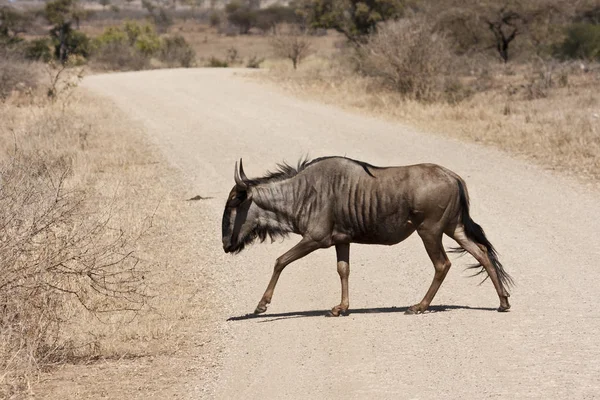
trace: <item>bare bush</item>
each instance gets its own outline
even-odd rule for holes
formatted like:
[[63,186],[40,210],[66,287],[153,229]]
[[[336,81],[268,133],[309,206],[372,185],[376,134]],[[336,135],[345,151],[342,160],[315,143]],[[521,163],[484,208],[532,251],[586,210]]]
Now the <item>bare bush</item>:
[[[91,211],[84,191],[69,187],[70,161],[68,157],[51,158],[42,153],[29,155],[18,153],[13,159],[2,164],[2,179],[0,186],[0,305],[2,311],[0,323],[0,369],[5,377],[1,381],[22,384],[31,370],[77,357],[77,349],[61,340],[62,329],[72,315],[86,310],[99,317],[108,312],[138,312],[145,304],[144,277],[132,250],[134,242],[123,230],[112,226],[110,206],[103,212]],[[5,388],[4,391],[12,391],[19,388]],[[82,309],[76,312],[78,304]]]
[[402,20],[395,22],[390,22],[381,27],[378,32],[370,36],[365,44],[360,47],[357,57],[359,71],[364,74],[379,79],[383,85],[410,98],[427,101],[435,100],[442,97],[448,84],[457,85],[456,81],[449,81],[446,77],[452,73],[452,56],[449,50],[449,44],[445,37],[439,34],[433,33],[429,25],[423,21],[415,20]]
[[277,28],[276,31],[271,40],[271,44],[276,55],[282,57],[292,60],[293,68],[297,69],[298,64],[310,54],[311,50],[311,44],[310,39],[306,32],[302,32],[299,28],[293,26],[288,29]]
[[[46,101],[47,97],[41,96],[22,111],[11,102],[0,105],[0,192],[0,398],[8,398],[27,389],[38,373],[50,366],[92,357],[100,351],[90,338],[76,337],[71,328],[83,320],[93,318],[103,322],[118,323],[132,320],[147,304],[145,272],[133,251],[138,240],[148,227],[148,222],[130,229],[119,225],[117,197],[102,196],[91,187],[82,170],[81,158],[88,150],[88,136],[93,127],[82,121],[74,108],[62,102]],[[64,97],[71,92],[58,88],[55,96]],[[57,78],[54,83],[61,87],[64,78]]]

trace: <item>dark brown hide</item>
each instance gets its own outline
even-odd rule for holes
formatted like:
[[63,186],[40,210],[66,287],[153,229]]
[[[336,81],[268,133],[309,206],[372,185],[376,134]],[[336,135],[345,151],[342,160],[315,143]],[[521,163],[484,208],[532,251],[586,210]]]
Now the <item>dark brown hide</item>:
[[465,182],[457,174],[439,165],[427,164],[393,167],[377,167],[358,161],[342,157],[327,157],[300,163],[297,168],[281,164],[279,171],[257,179],[248,179],[241,168],[235,172],[236,184],[230,193],[223,216],[223,244],[225,252],[238,252],[256,239],[265,240],[267,236],[274,237],[295,233],[302,236],[301,242],[277,259],[271,280],[255,312],[263,313],[270,302],[281,271],[290,263],[320,248],[336,247],[339,273],[342,285],[342,302],[331,310],[331,314],[336,316],[348,310],[349,243],[390,245],[399,243],[417,231],[435,268],[433,282],[421,302],[409,308],[409,313],[420,313],[427,309],[450,268],[450,262],[442,245],[442,235],[446,234],[456,240],[462,251],[468,251],[492,280],[500,300],[499,312],[510,309],[506,287],[513,282],[498,260],[495,250],[486,237],[481,227],[470,218],[468,195]]

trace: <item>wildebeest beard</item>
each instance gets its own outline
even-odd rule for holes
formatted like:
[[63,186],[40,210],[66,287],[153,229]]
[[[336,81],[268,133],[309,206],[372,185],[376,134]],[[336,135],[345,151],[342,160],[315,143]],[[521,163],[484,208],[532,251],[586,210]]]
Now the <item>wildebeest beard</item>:
[[246,246],[251,244],[258,239],[262,243],[269,237],[272,243],[277,239],[281,238],[285,238],[289,235],[290,231],[282,226],[263,226],[257,225],[246,235],[238,239],[233,246],[230,251],[233,254],[237,254],[241,252]]

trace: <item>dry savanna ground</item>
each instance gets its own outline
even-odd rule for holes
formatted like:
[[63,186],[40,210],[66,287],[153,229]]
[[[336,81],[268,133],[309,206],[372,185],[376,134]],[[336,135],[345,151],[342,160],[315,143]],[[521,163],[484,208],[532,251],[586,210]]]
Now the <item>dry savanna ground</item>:
[[[2,204],[16,204],[0,215],[3,227],[22,243],[23,251],[17,258],[4,257],[2,285],[5,311],[0,329],[0,398],[19,398],[28,394],[41,399],[47,394],[65,398],[103,397],[111,383],[126,376],[134,377],[176,359],[191,348],[204,347],[208,353],[219,345],[212,337],[211,294],[206,292],[210,281],[202,264],[204,258],[193,250],[179,248],[189,242],[200,243],[210,234],[195,224],[201,202],[186,200],[197,194],[182,186],[178,173],[167,165],[148,142],[141,127],[111,104],[80,89],[70,89],[53,102],[46,99],[41,87],[38,93],[13,97],[0,105],[0,142],[2,146],[1,166],[6,183],[27,194],[16,196],[6,185],[2,191]],[[202,381],[204,372],[190,366],[158,381],[141,378],[132,387],[120,387],[118,396],[128,397],[128,393],[179,382],[191,374]],[[87,280],[76,281],[89,272],[105,279],[117,276],[116,284],[97,294]],[[121,268],[133,268],[135,272],[126,277],[111,274]],[[116,263],[117,268],[102,270],[105,259]],[[78,257],[91,264],[89,270],[72,260]],[[46,246],[63,246],[59,249],[45,249],[31,244],[37,241]],[[8,255],[10,241],[3,240],[2,255]],[[121,247],[103,247],[99,243],[114,244],[117,237]],[[12,264],[25,266],[19,271],[11,270]],[[88,230],[84,221],[92,221],[94,229]],[[133,263],[119,262],[126,255]],[[44,232],[44,237],[32,232],[38,229]],[[56,371],[61,371],[58,382],[54,378]],[[51,206],[55,202],[61,207],[57,210]],[[14,218],[23,221],[15,226]],[[129,290],[121,296],[121,289]]]
[[[212,392],[222,346],[216,311],[222,304],[212,273],[215,232],[202,225],[203,220],[215,221],[215,214],[203,207],[203,200],[188,201],[198,194],[186,187],[185,168],[178,169],[166,160],[155,142],[148,141],[148,130],[158,130],[161,109],[147,119],[138,120],[110,101],[77,86],[76,70],[66,72],[58,80],[59,89],[52,101],[45,94],[58,70],[38,65],[39,88],[11,96],[0,104],[0,162],[5,183],[0,201],[10,206],[0,212],[0,224],[4,229],[1,248],[6,273],[0,279],[4,312],[0,327],[0,395],[6,398],[23,396],[63,398],[128,397],[151,391],[175,395]],[[275,53],[270,37],[261,35],[230,36],[191,20],[175,22],[167,32],[181,34],[196,52],[197,66],[204,66],[212,58],[230,61],[230,66],[244,66],[250,58],[264,59],[261,73],[253,74],[243,86],[244,96],[264,102],[263,93],[288,93],[417,128],[424,131],[491,146],[597,186],[600,175],[600,67],[595,63],[561,62],[540,59],[504,64],[489,58],[474,60],[453,77],[475,89],[459,101],[416,101],[382,86],[378,80],[357,72],[342,36],[330,30],[327,35],[304,38],[312,47],[297,69]],[[206,96],[217,96],[219,81],[235,98],[238,88],[230,75],[201,75],[188,70],[189,75],[164,75],[161,91],[173,91],[173,104],[180,100],[176,95],[188,95],[183,76],[212,87]],[[95,20],[83,23],[81,30],[93,37],[121,20]],[[202,98],[203,109],[225,110],[229,100]],[[163,120],[181,122],[181,115],[171,109]],[[217,129],[235,121],[225,116],[215,124]],[[286,129],[284,120],[276,122],[278,136]],[[229,368],[244,375],[243,367],[229,362]],[[203,93],[199,90],[187,99],[194,103]],[[255,123],[266,117],[254,112],[250,119]],[[233,125],[223,136],[246,128]],[[240,111],[247,106],[238,98]],[[289,103],[282,113],[297,106]],[[13,268],[23,265],[34,266],[30,269]]]

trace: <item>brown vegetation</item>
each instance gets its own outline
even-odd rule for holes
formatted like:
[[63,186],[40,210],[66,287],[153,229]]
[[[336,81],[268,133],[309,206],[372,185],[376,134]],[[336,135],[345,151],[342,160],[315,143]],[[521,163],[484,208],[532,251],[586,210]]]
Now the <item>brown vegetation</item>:
[[[190,229],[191,209],[182,198],[174,198],[168,178],[171,174],[148,148],[139,128],[133,125],[110,104],[91,97],[74,86],[78,80],[74,70],[64,70],[56,81],[57,69],[51,77],[47,72],[38,74],[37,89],[13,93],[0,106],[0,166],[0,227],[0,308],[0,397],[6,398],[26,392],[34,393],[40,375],[59,366],[114,359],[159,355],[176,351],[205,330],[207,302],[193,301],[206,283],[199,273],[189,271],[197,268],[196,260],[175,259],[165,247],[174,246],[162,236],[171,229],[179,234]],[[56,99],[48,98],[49,87],[55,87]],[[159,174],[167,180],[157,184]],[[43,72],[47,67],[32,65]]]

